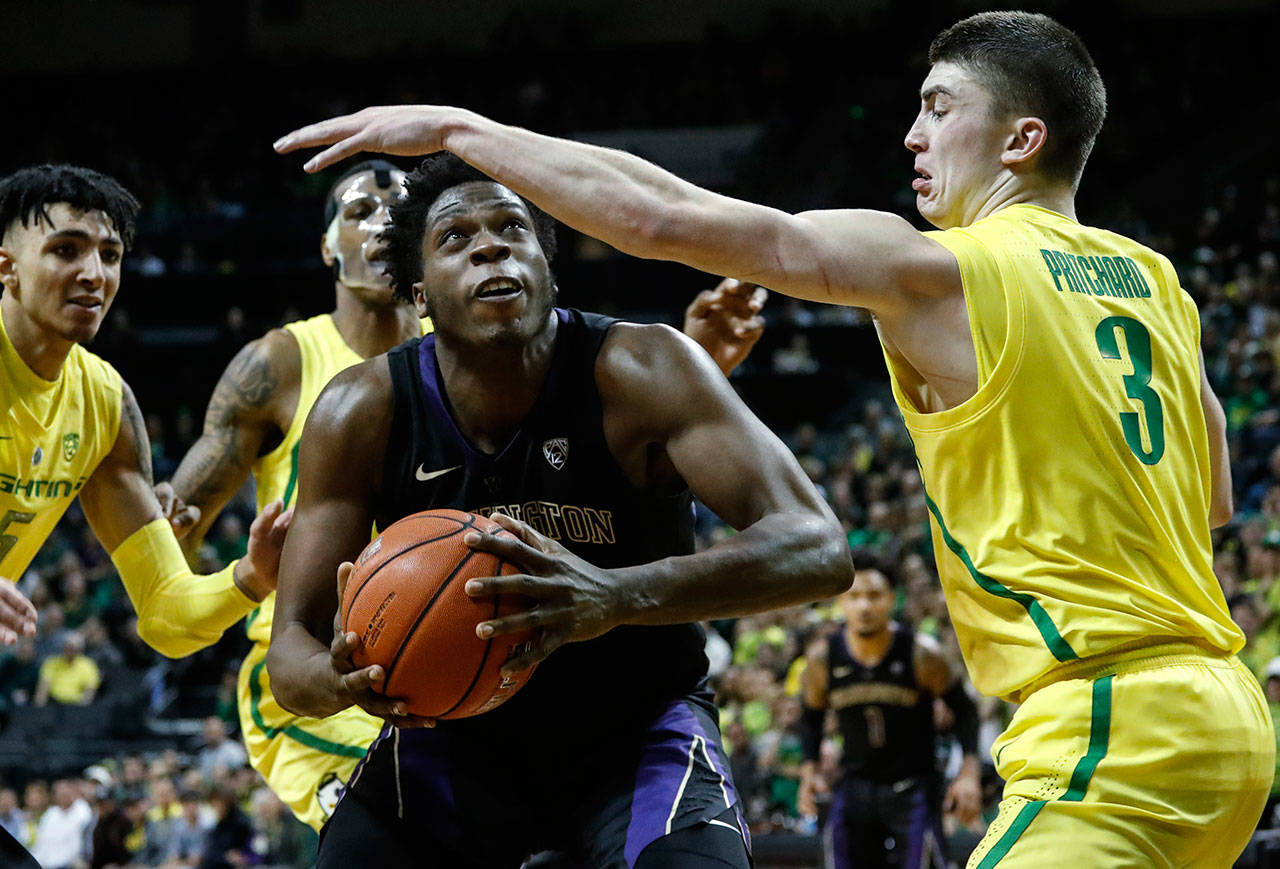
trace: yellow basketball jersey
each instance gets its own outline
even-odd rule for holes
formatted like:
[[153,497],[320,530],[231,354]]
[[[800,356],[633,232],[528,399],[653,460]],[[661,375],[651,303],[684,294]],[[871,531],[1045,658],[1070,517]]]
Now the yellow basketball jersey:
[[[282,500],[288,509],[295,502],[300,440],[308,414],[323,389],[336,374],[364,360],[343,340],[330,314],[324,314],[287,324],[283,327],[294,336],[299,348],[301,361],[301,378],[297,406],[289,428],[278,446],[255,462],[252,471],[256,484],[258,510],[276,499]],[[247,623],[249,639],[265,644],[269,643],[274,605],[274,593],[267,597],[257,611],[251,614]],[[422,320],[424,335],[431,330],[430,320]]]
[[0,315],[0,576],[15,581],[20,578],[73,499],[115,443],[121,419],[122,382],[119,374],[108,363],[78,345],[73,347],[54,382],[42,379],[24,363],[10,341]]
[[1089,227],[1034,205],[1014,205],[967,227],[927,234],[957,256],[978,363],[978,393],[955,408],[922,415],[912,397],[913,380],[886,353],[894,394],[914,443],[928,499],[939,571],[961,647],[975,685],[982,693],[1012,698],[1065,661],[1172,640],[1191,641],[1229,654],[1244,645],[1211,568],[1209,447],[1200,395],[1198,315],[1166,258],[1120,235]]

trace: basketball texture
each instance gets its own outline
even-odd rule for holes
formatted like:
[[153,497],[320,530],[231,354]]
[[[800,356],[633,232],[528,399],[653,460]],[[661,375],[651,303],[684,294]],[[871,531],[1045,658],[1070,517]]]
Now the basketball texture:
[[487,517],[443,508],[409,515],[388,527],[361,552],[345,588],[341,606],[344,631],[359,633],[361,642],[352,658],[359,667],[381,664],[386,676],[380,693],[405,700],[409,714],[440,719],[464,718],[489,711],[509,699],[525,684],[535,667],[505,679],[498,673],[503,663],[533,640],[537,630],[482,639],[476,636],[476,624],[528,608],[530,599],[515,594],[473,600],[464,590],[467,579],[519,573],[520,569],[490,553],[478,552],[465,545],[462,537],[470,530],[512,536]]

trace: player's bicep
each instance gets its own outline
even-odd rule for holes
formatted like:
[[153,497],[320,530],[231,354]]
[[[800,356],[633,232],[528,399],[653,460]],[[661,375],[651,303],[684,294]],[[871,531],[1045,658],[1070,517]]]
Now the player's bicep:
[[149,439],[138,403],[127,383],[122,385],[122,405],[119,431],[111,450],[95,469],[79,493],[81,505],[87,519],[103,547],[110,552],[134,532],[162,515],[154,493]]
[[1209,383],[1202,351],[1199,357],[1201,384],[1201,402],[1208,436],[1211,479],[1210,527],[1218,527],[1230,521],[1233,510],[1233,500],[1229,451],[1226,433],[1226,417],[1220,402]]
[[819,302],[864,307],[883,317],[908,311],[914,298],[922,296],[933,297],[962,292],[959,267],[952,253],[896,215],[878,211],[845,209],[804,212],[777,220],[771,245],[773,256],[761,275],[733,275],[788,294]]

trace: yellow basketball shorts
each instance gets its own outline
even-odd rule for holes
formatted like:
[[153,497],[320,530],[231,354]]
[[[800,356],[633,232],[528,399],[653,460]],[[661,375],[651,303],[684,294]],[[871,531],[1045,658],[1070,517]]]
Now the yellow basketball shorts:
[[239,670],[238,699],[242,733],[251,764],[263,777],[270,788],[303,821],[318,831],[328,818],[356,766],[385,723],[353,707],[324,719],[301,718],[283,709],[271,694],[265,663],[267,645],[258,642],[251,649]]
[[968,869],[1068,866],[1077,869],[1137,867],[1229,867],[1246,846],[1268,797],[1274,772],[1275,745],[1268,708],[1254,676],[1233,656],[1217,656],[1182,643],[1121,655],[1100,664],[1084,661],[1071,665],[1066,677],[1031,692],[993,748],[997,770],[1006,783],[999,813],[968,862]]

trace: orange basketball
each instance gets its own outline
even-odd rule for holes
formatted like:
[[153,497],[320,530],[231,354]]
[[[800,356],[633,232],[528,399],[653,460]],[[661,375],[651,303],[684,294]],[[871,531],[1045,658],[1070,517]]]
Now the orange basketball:
[[476,624],[528,608],[528,597],[501,594],[487,599],[471,599],[464,590],[467,579],[519,573],[521,569],[489,553],[474,551],[463,543],[464,534],[472,530],[511,536],[496,523],[485,517],[448,508],[411,514],[388,527],[361,552],[345,588],[341,606],[343,630],[357,632],[362,639],[353,659],[359,667],[381,664],[386,675],[381,691],[385,696],[404,699],[410,714],[440,719],[461,718],[487,712],[509,699],[526,683],[534,668],[504,679],[499,672],[502,663],[534,640],[537,630],[482,639],[476,636]]

